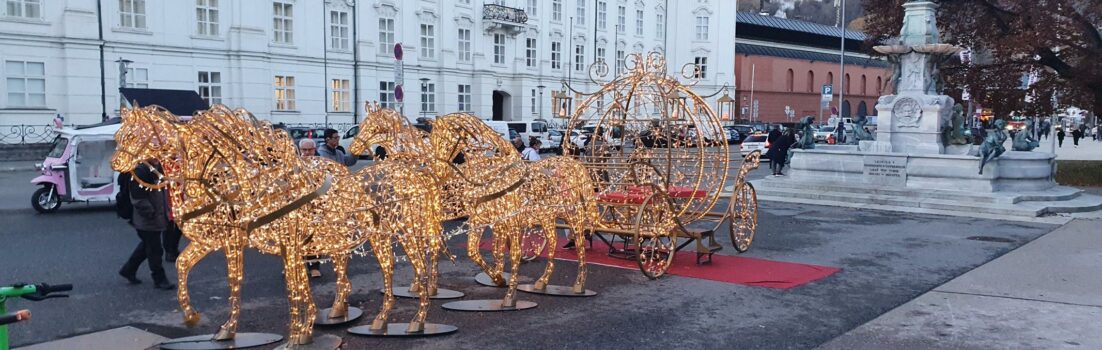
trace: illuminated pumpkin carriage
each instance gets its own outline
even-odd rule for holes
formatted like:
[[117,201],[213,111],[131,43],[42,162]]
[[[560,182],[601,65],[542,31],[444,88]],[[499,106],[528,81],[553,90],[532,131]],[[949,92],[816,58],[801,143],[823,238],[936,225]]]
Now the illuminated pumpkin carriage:
[[[736,148],[733,159],[721,121],[702,96],[693,92],[691,83],[687,85],[666,74],[666,62],[660,54],[653,53],[648,56],[630,55],[626,62],[628,70],[582,100],[569,116],[570,97],[561,92],[553,95],[557,117],[569,117],[567,128],[587,131],[588,137],[581,146],[568,141],[562,144],[564,153],[573,155],[582,161],[595,185],[599,201],[600,220],[594,227],[594,236],[608,244],[612,256],[636,260],[645,276],[656,278],[664,274],[671,264],[676,252],[695,242],[697,264],[705,256],[710,263],[712,254],[723,247],[716,242],[714,235],[726,226],[736,251],[742,252],[748,249],[753,240],[757,222],[757,206],[755,190],[745,179],[748,172],[758,167],[761,152],[755,151],[743,159]],[[731,163],[742,163],[729,190],[725,191]],[[699,67],[689,64],[681,70],[686,80],[694,77]],[[608,69],[600,62],[591,67],[591,76]]]

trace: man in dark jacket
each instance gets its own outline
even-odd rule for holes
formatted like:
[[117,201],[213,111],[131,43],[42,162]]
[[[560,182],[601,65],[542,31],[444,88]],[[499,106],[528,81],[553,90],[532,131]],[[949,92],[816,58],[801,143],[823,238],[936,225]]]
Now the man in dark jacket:
[[339,145],[340,139],[340,133],[334,129],[326,129],[324,132],[324,144],[317,148],[318,156],[332,160],[345,165],[346,166],[353,166],[357,161],[357,157],[348,154],[346,150],[341,146]]
[[[162,232],[168,229],[168,221],[166,192],[161,190],[151,190],[143,188],[132,179],[129,188],[129,193],[134,212],[130,223],[136,230],[141,241],[137,246],[127,261],[118,273],[132,284],[142,283],[135,277],[141,262],[146,261],[150,267],[155,289],[171,290],[176,287],[168,281],[162,263],[162,257],[163,253],[161,240]],[[146,183],[155,184],[160,181],[158,177],[148,165],[142,164],[135,168],[134,175]],[[148,162],[159,173],[161,169],[158,161],[154,159]]]
[[767,143],[770,144],[775,143],[777,140],[782,134],[777,125],[774,125],[771,131],[770,130],[767,136]]
[[775,141],[770,144],[770,147],[765,156],[770,160],[770,167],[774,176],[784,176],[783,169],[787,161],[788,152],[791,147],[796,141],[795,134],[793,129],[788,129],[785,133],[777,137]]

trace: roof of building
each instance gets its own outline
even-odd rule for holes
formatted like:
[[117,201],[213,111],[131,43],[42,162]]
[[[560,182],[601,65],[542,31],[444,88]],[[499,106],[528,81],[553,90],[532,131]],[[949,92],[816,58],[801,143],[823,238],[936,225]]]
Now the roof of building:
[[[817,52],[750,44],[736,43],[736,54],[741,54],[758,55],[803,60],[829,62],[839,62],[839,55]],[[846,55],[845,60],[846,64],[877,67],[890,67],[888,62],[882,60]]]
[[[843,32],[841,28],[801,20],[789,19],[747,12],[738,12],[736,18],[738,23],[743,23],[772,28],[838,38]],[[844,31],[846,39],[851,40],[864,41],[867,36],[863,32],[848,30]]]

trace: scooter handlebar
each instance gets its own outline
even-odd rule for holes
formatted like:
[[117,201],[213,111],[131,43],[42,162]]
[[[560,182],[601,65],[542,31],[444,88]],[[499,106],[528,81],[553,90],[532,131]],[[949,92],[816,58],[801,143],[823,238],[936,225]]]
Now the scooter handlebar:
[[37,286],[38,292],[42,294],[47,294],[57,292],[61,292],[70,291],[73,289],[72,284],[67,284],[51,285],[43,283]]
[[0,315],[0,325],[5,325],[14,323],[30,319],[31,315],[30,310],[20,310],[15,312],[3,315]]

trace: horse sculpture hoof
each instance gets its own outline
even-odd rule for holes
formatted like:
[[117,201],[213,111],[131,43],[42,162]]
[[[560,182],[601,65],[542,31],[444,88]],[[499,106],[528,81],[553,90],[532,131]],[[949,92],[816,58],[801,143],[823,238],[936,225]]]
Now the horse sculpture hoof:
[[372,323],[370,329],[374,331],[378,331],[385,330],[386,328],[386,324],[385,320],[381,319],[375,319]]
[[184,322],[185,326],[190,328],[195,326],[200,322],[201,318],[201,316],[197,313],[189,313],[191,314],[186,314],[184,317]]
[[337,303],[331,308],[327,318],[342,318],[348,315],[348,305],[345,303]]
[[539,290],[546,290],[547,284],[546,282],[538,281],[534,283],[534,289]]
[[220,341],[233,339],[235,336],[236,332],[225,329],[220,327],[219,332],[214,335],[215,336],[211,339]]
[[502,301],[502,307],[507,308],[515,308],[516,306],[516,299],[514,298],[507,298]]
[[406,331],[406,333],[419,333],[424,332],[424,322],[411,322],[408,327]]

